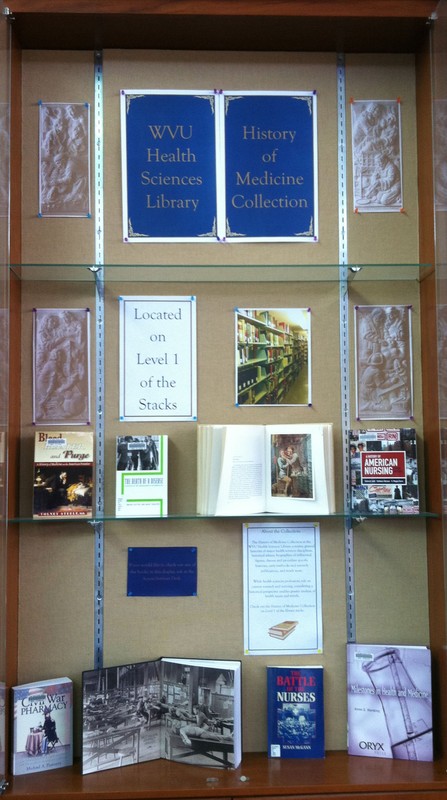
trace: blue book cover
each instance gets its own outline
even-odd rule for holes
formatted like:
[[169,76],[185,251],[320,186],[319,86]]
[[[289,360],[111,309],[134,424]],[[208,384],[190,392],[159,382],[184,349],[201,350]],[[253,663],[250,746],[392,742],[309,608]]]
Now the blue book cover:
[[325,754],[324,721],[323,666],[267,666],[268,756],[272,758],[323,758]]

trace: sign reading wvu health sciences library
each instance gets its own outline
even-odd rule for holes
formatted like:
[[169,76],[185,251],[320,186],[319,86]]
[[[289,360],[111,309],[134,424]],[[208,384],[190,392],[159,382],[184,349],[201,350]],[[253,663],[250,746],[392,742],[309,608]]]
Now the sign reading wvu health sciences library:
[[122,160],[123,180],[123,222],[124,240],[128,242],[183,241],[226,242],[271,241],[315,242],[318,237],[317,142],[316,92],[292,92],[166,91],[140,91],[122,90],[121,95]]

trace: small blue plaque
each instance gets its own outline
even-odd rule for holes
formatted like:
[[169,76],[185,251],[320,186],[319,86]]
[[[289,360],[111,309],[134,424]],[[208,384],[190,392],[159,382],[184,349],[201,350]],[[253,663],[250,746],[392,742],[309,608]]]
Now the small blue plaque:
[[128,567],[127,596],[136,596],[159,597],[166,596],[197,596],[197,548],[193,547],[129,547],[128,552]]

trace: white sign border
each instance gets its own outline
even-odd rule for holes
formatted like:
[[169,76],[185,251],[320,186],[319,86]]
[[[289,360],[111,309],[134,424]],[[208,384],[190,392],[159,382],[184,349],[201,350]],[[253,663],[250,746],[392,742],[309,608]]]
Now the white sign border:
[[[197,421],[197,342],[196,319],[196,296],[127,296],[119,296],[119,422],[136,421]],[[129,392],[133,389],[128,387],[136,382],[127,380],[132,373],[132,366],[127,363],[126,333],[125,316],[125,306],[126,302],[141,303],[165,302],[177,305],[179,303],[188,304],[189,308],[188,335],[189,357],[188,386],[175,391],[181,391],[183,397],[189,397],[189,406],[188,413],[175,414],[171,412],[166,414],[145,412],[140,415],[126,413],[130,398]],[[182,326],[182,334],[187,333]]]

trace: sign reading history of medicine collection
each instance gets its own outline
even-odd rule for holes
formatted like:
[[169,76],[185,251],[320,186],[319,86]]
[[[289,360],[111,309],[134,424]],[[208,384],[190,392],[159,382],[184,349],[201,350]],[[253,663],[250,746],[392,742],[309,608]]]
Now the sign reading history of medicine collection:
[[120,318],[120,421],[156,420],[165,421],[191,421],[197,418],[196,354],[196,297],[120,296],[119,300]]
[[274,241],[315,242],[318,238],[317,153],[316,92],[291,92],[167,91],[162,90],[146,91],[121,90],[122,171],[123,179],[123,237],[126,242],[170,241],[237,242]]

